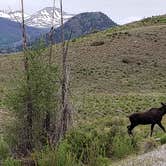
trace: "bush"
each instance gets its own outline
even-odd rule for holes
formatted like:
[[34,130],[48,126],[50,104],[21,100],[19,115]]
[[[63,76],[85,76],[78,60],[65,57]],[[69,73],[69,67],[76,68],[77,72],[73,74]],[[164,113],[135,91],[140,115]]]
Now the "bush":
[[160,138],[160,142],[163,146],[163,144],[166,144],[166,135],[164,135]]
[[85,131],[86,129],[85,127],[84,129],[80,129],[74,130],[67,135],[66,139],[71,148],[71,152],[76,155],[77,160],[79,160],[85,164],[94,165],[96,165],[97,166],[98,162],[97,163],[99,156],[105,157],[105,145],[107,141],[107,135],[101,135],[94,130],[93,129],[90,131],[89,132]]
[[3,160],[7,158],[7,156],[8,158],[10,154],[10,150],[8,145],[1,137],[0,139],[0,160]]
[[96,161],[97,165],[98,166],[110,166],[110,162],[108,158],[100,156],[97,158],[97,163]]
[[21,161],[10,158],[9,158],[5,160],[2,165],[5,166],[21,166]]
[[33,159],[34,159],[38,166],[77,166],[75,165],[79,166],[79,163],[71,152],[68,144],[64,141],[63,143],[62,141],[56,150],[53,150],[48,147],[46,147],[43,151],[34,153],[33,155]]
[[40,148],[47,143],[48,138],[46,132],[48,132],[46,128],[46,118],[49,113],[49,121],[48,119],[49,126],[54,126],[51,124],[55,123],[55,118],[57,117],[58,101],[57,93],[59,88],[58,79],[58,67],[54,64],[49,64],[45,53],[46,49],[41,46],[34,50],[28,50],[25,54],[28,60],[28,69],[23,75],[19,73],[18,78],[20,79],[15,82],[17,86],[9,92],[6,103],[9,110],[13,112],[14,119],[16,123],[8,130],[7,136],[10,140],[12,151],[13,149],[17,152],[25,155],[34,148],[42,149]]
[[100,46],[105,44],[104,41],[96,41],[92,43],[91,42],[91,46]]
[[75,42],[78,40],[75,38],[70,41]]
[[[80,150],[80,153],[77,151],[74,153],[72,152],[74,151],[71,144],[68,143],[67,140],[63,140],[59,145],[57,149],[56,150],[52,150],[48,147],[46,147],[43,151],[34,153],[33,155],[33,159],[34,159],[36,164],[39,166],[81,166],[85,164],[85,165],[92,166],[108,166],[109,164],[109,159],[104,157],[98,153],[97,149],[99,144],[95,145],[91,142],[94,145],[88,146],[82,147],[78,150]],[[78,159],[78,154],[81,154],[80,155]],[[78,153],[77,155],[76,152]],[[84,161],[83,159],[84,157]]]
[[121,135],[116,135],[118,136],[115,136],[113,140],[112,145],[113,156],[119,158],[121,158],[132,153],[134,151],[134,147],[135,145],[133,143],[132,139],[128,137],[125,137]]

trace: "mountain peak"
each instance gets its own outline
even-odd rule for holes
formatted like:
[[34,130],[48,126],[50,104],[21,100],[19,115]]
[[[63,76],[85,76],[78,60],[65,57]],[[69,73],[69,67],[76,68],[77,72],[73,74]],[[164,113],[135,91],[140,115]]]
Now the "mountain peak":
[[[52,10],[54,10],[53,7],[46,7],[42,9],[33,14],[25,21],[28,26],[34,26],[38,28],[50,28],[52,26],[53,12],[55,12],[54,15],[54,25],[55,27],[59,27],[60,25],[60,21],[61,17],[60,10],[59,8],[55,8],[55,11]],[[65,12],[63,12],[64,22],[68,21],[70,18],[74,16],[73,14],[69,14]]]
[[[25,14],[25,24],[32,27],[39,28],[50,28],[52,25],[53,11],[53,7],[46,7],[38,11],[31,15]],[[17,10],[18,11],[14,11],[0,10],[0,17],[7,18],[13,21],[21,22],[21,11]],[[60,10],[59,8],[55,8],[54,18],[54,25],[55,27],[59,27],[60,25],[60,16],[61,18]],[[72,14],[68,14],[70,13],[63,12],[64,20],[64,22],[68,21],[68,20],[75,15]]]
[[[98,31],[104,30],[118,25],[108,17],[108,16],[101,12],[83,12],[85,13],[81,13],[77,15],[76,15],[67,21],[64,25],[64,30],[65,34],[64,36],[65,40],[68,40],[70,37],[71,30],[72,32],[72,38],[76,38],[81,36],[84,35],[91,33],[97,30]],[[61,36],[59,35],[61,31],[61,29],[59,26],[55,31],[56,36],[55,39],[57,42],[61,42]]]
[[[12,21],[21,22],[22,18],[22,14],[21,11],[17,10],[17,11],[1,10],[0,11],[0,17],[5,18],[7,18],[11,20]],[[24,14],[26,19],[30,16],[28,14]]]

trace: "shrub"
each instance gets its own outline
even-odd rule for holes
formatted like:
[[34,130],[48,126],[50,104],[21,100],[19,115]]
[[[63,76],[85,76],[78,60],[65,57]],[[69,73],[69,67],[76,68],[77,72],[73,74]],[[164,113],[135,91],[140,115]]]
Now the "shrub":
[[97,158],[97,163],[96,161],[97,165],[94,166],[110,166],[110,162],[108,158],[100,156]]
[[[40,148],[47,143],[46,124],[46,117],[49,113],[49,126],[54,126],[51,124],[55,123],[56,113],[58,106],[58,99],[57,94],[59,86],[58,81],[58,67],[54,64],[49,64],[45,53],[46,49],[41,46],[39,48],[32,50],[28,50],[25,54],[28,59],[28,71],[23,75],[19,73],[18,78],[20,79],[16,81],[16,87],[10,91],[6,102],[8,109],[12,111],[15,121],[15,125],[11,126],[10,132],[7,133],[12,143],[12,150],[17,148],[16,152],[19,152],[24,155],[30,151],[34,148],[42,149]],[[27,109],[27,105],[29,105],[29,109]]]
[[38,166],[75,166],[75,165],[79,166],[79,162],[77,161],[75,157],[71,152],[68,144],[64,141],[63,143],[62,141],[56,150],[51,149],[48,147],[46,147],[43,151],[34,153],[33,155],[33,159],[34,159]]
[[5,166],[21,166],[21,161],[10,158],[7,158],[3,163],[2,165]]
[[163,146],[163,144],[166,144],[166,135],[164,135],[160,138],[160,142]]
[[106,145],[108,137],[108,135],[103,134],[103,135],[99,133],[93,129],[88,129],[91,131],[87,132],[86,129],[86,128],[82,129],[79,129],[71,131],[66,137],[66,139],[71,148],[71,152],[75,155],[78,161],[80,161],[85,164],[93,165],[97,166],[99,158],[105,157]]
[[75,38],[70,41],[75,42],[78,40]]
[[98,29],[93,29],[90,33],[94,34],[100,32]]
[[0,139],[0,160],[3,160],[7,158],[7,156],[8,158],[10,154],[10,150],[8,145],[1,137]]
[[133,152],[134,150],[134,146],[131,138],[118,135],[116,136],[115,136],[113,140],[112,145],[113,156],[119,158],[121,158]]
[[92,43],[91,42],[91,46],[99,46],[104,45],[104,41],[96,41]]

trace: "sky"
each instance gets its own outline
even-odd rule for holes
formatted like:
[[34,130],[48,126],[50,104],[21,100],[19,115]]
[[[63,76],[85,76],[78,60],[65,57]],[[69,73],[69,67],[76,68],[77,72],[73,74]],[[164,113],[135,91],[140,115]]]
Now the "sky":
[[[108,15],[111,19],[120,24],[122,24],[136,20],[150,16],[158,15],[162,14],[166,14],[166,0],[63,0],[64,7],[64,11],[73,14],[77,14],[82,12],[99,11],[100,11]],[[24,0],[25,2],[25,12],[29,14],[31,14],[45,7],[52,6],[53,2],[53,0]],[[20,0],[0,0],[0,10],[9,9],[17,10],[20,9]],[[58,8],[58,3],[56,5]],[[57,2],[60,0],[56,0]]]

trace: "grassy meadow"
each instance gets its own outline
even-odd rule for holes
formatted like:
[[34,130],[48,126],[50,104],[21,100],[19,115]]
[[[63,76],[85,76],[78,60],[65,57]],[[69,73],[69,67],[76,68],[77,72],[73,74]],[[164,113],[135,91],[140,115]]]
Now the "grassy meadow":
[[[112,165],[122,159],[135,155],[147,152],[166,142],[165,135],[158,126],[155,126],[153,138],[149,136],[150,130],[150,126],[139,126],[134,129],[134,138],[128,137],[127,128],[129,121],[126,116],[134,112],[145,111],[152,107],[160,107],[160,102],[166,102],[166,16],[159,16],[150,18],[145,20],[118,27],[101,32],[97,32],[75,39],[70,42],[68,59],[70,71],[70,100],[74,107],[73,120],[73,126],[66,136],[59,148],[56,157],[50,151],[44,150],[40,153],[34,152],[31,159],[37,160],[41,166],[50,165],[55,162],[59,161],[59,166],[63,159],[63,166],[77,165],[102,166]],[[4,55],[0,56],[0,127],[2,138],[5,132],[5,124],[9,124],[12,119],[12,115],[5,106],[6,93],[17,86],[16,80],[18,73],[23,73],[23,68],[22,53],[11,55]],[[60,45],[54,46],[54,57],[53,61],[61,68]],[[6,165],[10,163],[15,162],[19,165],[19,161],[9,161],[11,159],[6,157]],[[3,147],[3,139],[0,143],[0,154],[3,153]],[[164,118],[163,123],[166,127],[166,118]],[[162,138],[161,141],[156,141],[157,138]],[[117,111],[122,110],[124,114]]]

